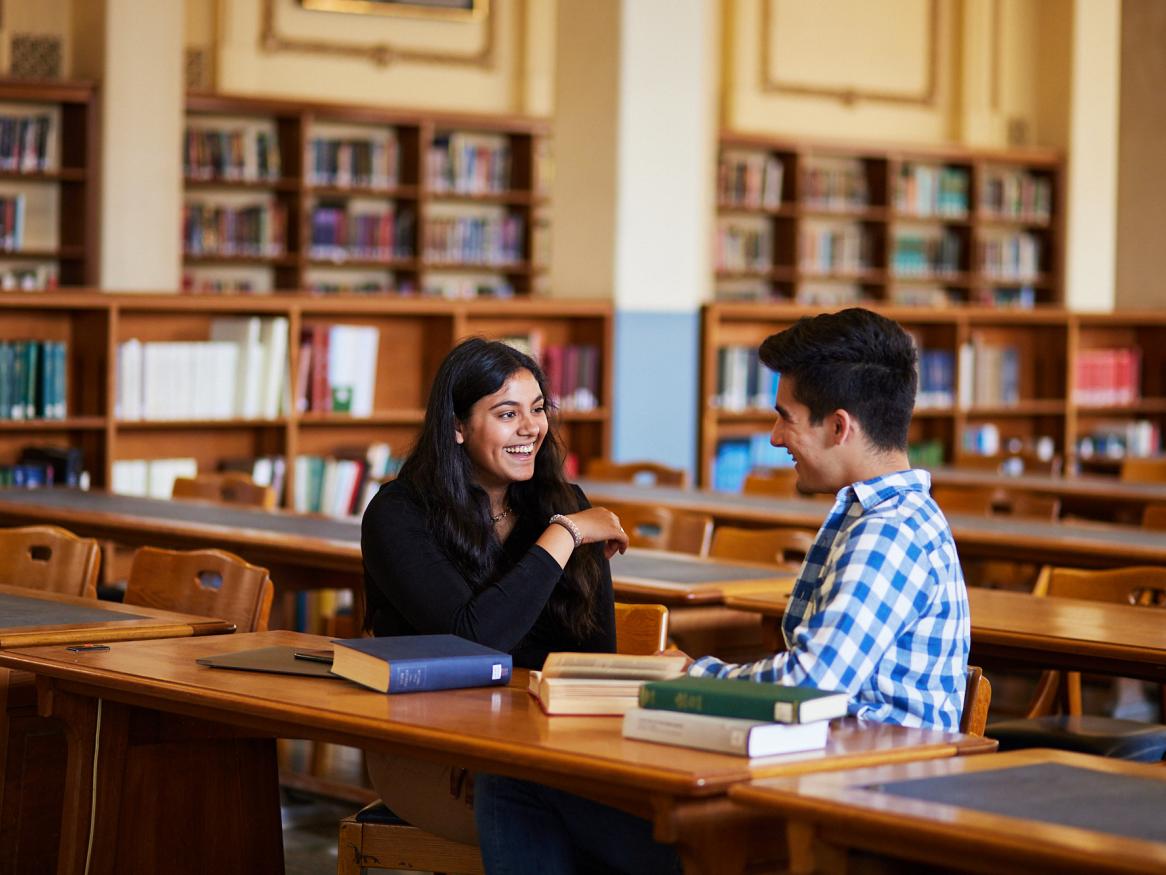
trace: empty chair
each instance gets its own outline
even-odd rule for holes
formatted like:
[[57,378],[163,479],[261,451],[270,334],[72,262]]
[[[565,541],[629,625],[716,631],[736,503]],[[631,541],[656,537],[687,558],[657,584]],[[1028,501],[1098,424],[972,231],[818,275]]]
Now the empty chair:
[[126,587],[124,603],[223,619],[234,623],[239,632],[266,631],[274,590],[266,569],[252,565],[234,554],[216,549],[175,551],[142,546],[134,555]]
[[[356,814],[341,820],[339,831],[337,875],[360,875],[363,869],[391,869],[477,875],[483,871],[479,848],[475,845],[457,842],[415,827],[400,819],[378,799]],[[643,655],[656,653],[663,648],[668,632],[668,609],[661,605],[616,603],[615,618],[617,652]]]
[[631,482],[649,485],[684,487],[688,485],[688,473],[684,470],[649,461],[641,461],[618,463],[603,459],[593,459],[588,463],[586,475],[590,479],[620,482]]
[[986,487],[938,486],[932,486],[931,494],[936,503],[945,514],[956,513],[974,515],[988,515],[992,513],[996,490]]
[[1166,504],[1159,505],[1147,505],[1143,512],[1142,521],[1142,527],[1155,530],[1166,530]]
[[1157,483],[1166,482],[1166,457],[1138,458],[1130,457],[1122,461],[1120,471],[1120,480],[1127,482],[1153,482]]
[[100,561],[100,547],[95,539],[79,537],[63,528],[47,525],[0,529],[0,584],[76,596],[95,598]]
[[791,528],[749,529],[725,526],[719,526],[714,529],[709,555],[714,558],[742,560],[784,565],[800,563],[814,542],[814,533],[807,530]]
[[[1026,718],[995,723],[988,728],[988,735],[999,741],[1001,750],[1035,747],[1049,747],[1144,761],[1161,761],[1166,754],[1166,726],[1100,716],[1082,715],[1080,676],[1077,672],[1050,671],[1043,672]],[[1151,609],[1166,604],[1166,567],[1135,567],[1099,570],[1089,570],[1049,567],[1042,573],[1034,593],[1039,595],[1141,605]]]
[[991,684],[979,667],[968,665],[965,695],[959,728],[960,733],[978,736],[984,736],[991,699]]
[[673,526],[673,512],[666,508],[629,504],[618,504],[609,502],[604,505],[619,517],[621,524],[628,536],[630,547],[664,550],[668,550]]
[[195,478],[180,477],[175,479],[172,491],[172,498],[191,498],[270,509],[275,509],[277,497],[273,488],[257,484],[248,475],[236,472],[198,474]]
[[668,541],[668,549],[675,552],[689,553],[700,556],[708,556],[714,526],[712,517],[707,513],[673,510],[672,528]]
[[1055,521],[1060,517],[1061,500],[1054,496],[1035,495],[1027,492],[1017,492],[1008,494],[1007,501],[1011,516],[1023,518]]
[[797,489],[797,474],[793,468],[775,468],[751,473],[746,476],[743,487],[744,494],[782,498],[794,498],[800,495]]

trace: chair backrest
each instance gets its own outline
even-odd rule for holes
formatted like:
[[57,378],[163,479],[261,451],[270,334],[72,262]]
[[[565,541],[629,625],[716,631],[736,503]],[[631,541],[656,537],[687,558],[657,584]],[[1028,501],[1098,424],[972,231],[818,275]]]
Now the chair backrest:
[[937,485],[932,487],[931,494],[936,503],[944,513],[959,513],[975,515],[991,515],[996,489],[986,487]]
[[1146,506],[1143,513],[1142,524],[1144,528],[1156,530],[1166,530],[1166,504],[1152,504]]
[[801,563],[813,543],[814,534],[808,530],[791,528],[749,529],[725,526],[719,526],[714,529],[709,555],[714,558],[743,560],[776,564]]
[[1007,500],[1010,508],[1010,515],[1016,517],[1055,521],[1060,517],[1061,499],[1055,496],[1045,496],[1024,492],[1009,493]]
[[980,667],[969,665],[967,671],[967,681],[959,728],[961,733],[978,736],[984,736],[991,699],[991,684]]
[[622,654],[645,655],[657,653],[665,648],[668,634],[668,608],[658,604],[643,604],[615,603],[615,623],[617,652]]
[[1147,606],[1166,605],[1166,566],[1141,566],[1091,570],[1046,566],[1042,571],[1034,588],[1034,594],[1038,595]]
[[79,537],[63,528],[47,525],[0,529],[0,584],[76,596],[95,598],[100,560],[100,546],[95,539]]
[[667,508],[630,504],[620,504],[608,502],[603,505],[619,517],[621,525],[628,534],[630,547],[664,550],[668,549],[673,526],[673,513]]
[[586,475],[592,479],[619,482],[647,483],[652,485],[684,487],[688,485],[688,473],[684,470],[649,461],[638,461],[619,463],[604,459],[593,459],[588,463]]
[[125,593],[125,604],[146,606],[227,620],[234,623],[240,632],[266,631],[274,593],[273,585],[265,568],[252,565],[236,555],[220,550],[174,551],[142,546],[134,555]]
[[668,543],[668,550],[702,556],[708,556],[714,526],[712,516],[706,513],[691,511],[673,511],[672,528]]
[[1129,457],[1122,461],[1120,471],[1120,480],[1127,482],[1166,482],[1166,458],[1162,457],[1142,458]]
[[201,473],[193,478],[180,477],[175,479],[172,491],[172,498],[191,498],[270,509],[275,509],[277,496],[273,488],[257,484],[247,475],[239,472]]
[[791,498],[798,497],[799,493],[796,487],[797,479],[796,471],[792,468],[773,468],[748,474],[744,480],[743,489],[743,494],[783,498]]

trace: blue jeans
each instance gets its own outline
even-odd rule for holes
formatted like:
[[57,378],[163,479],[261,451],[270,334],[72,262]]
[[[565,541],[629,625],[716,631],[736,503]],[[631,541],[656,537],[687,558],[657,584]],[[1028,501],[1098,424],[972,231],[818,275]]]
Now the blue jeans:
[[474,811],[484,866],[488,875],[570,875],[574,873],[679,873],[682,867],[675,848],[653,841],[650,822],[608,806],[535,783],[480,773],[474,777]]

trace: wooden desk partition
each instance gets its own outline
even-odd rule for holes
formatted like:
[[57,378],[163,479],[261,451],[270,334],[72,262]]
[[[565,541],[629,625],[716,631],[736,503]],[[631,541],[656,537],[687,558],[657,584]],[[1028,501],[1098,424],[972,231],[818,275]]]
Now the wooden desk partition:
[[[1160,813],[1166,793],[1166,768],[1069,752],[1033,749],[980,757],[947,759],[760,781],[731,787],[728,795],[745,810],[766,812],[788,822],[792,873],[827,872],[901,870],[905,860],[946,872],[1019,873],[1141,873],[1166,871],[1166,830]],[[866,855],[859,861],[851,856],[856,849]]]
[[[195,658],[272,645],[320,647],[326,639],[291,632],[275,631],[198,639],[119,643],[80,659],[56,646],[0,652],[0,665],[37,673],[42,712],[58,716],[69,724],[69,782],[61,847],[61,873],[81,873],[94,816],[89,872],[162,871],[173,874],[214,871],[283,872],[273,737],[300,737],[434,759],[548,783],[616,805],[651,819],[658,840],[677,843],[690,872],[740,871],[747,858],[773,860],[784,855],[783,838],[763,817],[732,806],[725,795],[730,786],[755,778],[991,751],[995,744],[982,738],[842,721],[825,750],[754,760],[621,738],[619,717],[547,717],[520,686],[386,696],[337,679],[296,677],[212,669],[197,665]],[[101,752],[93,789],[93,738],[100,722]]]

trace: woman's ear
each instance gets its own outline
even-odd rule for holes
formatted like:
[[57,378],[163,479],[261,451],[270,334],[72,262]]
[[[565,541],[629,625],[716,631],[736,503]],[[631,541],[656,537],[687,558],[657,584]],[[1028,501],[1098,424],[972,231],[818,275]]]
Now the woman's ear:
[[457,444],[464,444],[465,440],[462,424],[460,421],[455,418],[454,423],[455,439]]

